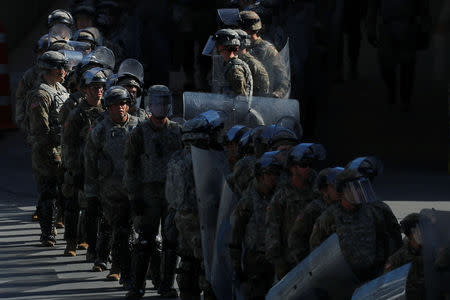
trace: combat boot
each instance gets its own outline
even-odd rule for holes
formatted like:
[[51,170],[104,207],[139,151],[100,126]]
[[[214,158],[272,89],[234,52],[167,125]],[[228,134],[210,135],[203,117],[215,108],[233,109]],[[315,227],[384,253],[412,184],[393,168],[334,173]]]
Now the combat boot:
[[106,277],[107,280],[110,281],[119,281],[120,279],[120,268],[113,262],[109,273]]
[[131,269],[132,281],[130,289],[126,296],[127,299],[138,299],[142,298],[145,293],[146,279],[146,275],[150,260],[150,256],[149,253],[151,253],[154,246],[149,243],[145,240],[139,239],[135,246],[135,251],[132,256]]
[[55,226],[54,228],[55,222],[54,213],[55,199],[48,199],[40,202],[38,209],[38,216],[41,229],[41,234],[40,241],[43,247],[54,247],[56,242],[55,235]]
[[64,255],[67,256],[76,256],[77,243],[76,240],[67,240],[66,248],[64,252]]
[[38,218],[38,214],[37,209],[36,209],[32,216],[32,221],[34,222],[38,222],[39,221]]
[[150,264],[147,273],[147,279],[151,279],[153,285],[152,289],[157,290],[158,290],[161,283],[161,251],[159,247],[155,247],[151,255]]
[[162,269],[163,273],[163,277],[160,286],[158,290],[158,294],[162,297],[169,298],[178,298],[178,293],[173,287],[174,282],[175,278],[175,271],[177,263],[178,258],[174,249],[170,249],[163,252]]

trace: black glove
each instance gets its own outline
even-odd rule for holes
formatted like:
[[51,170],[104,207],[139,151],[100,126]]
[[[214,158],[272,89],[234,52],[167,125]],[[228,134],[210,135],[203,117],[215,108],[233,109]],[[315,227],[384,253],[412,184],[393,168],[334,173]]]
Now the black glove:
[[145,204],[144,206],[144,201],[142,198],[138,197],[130,197],[130,201],[131,211],[134,216],[143,216],[144,214]]

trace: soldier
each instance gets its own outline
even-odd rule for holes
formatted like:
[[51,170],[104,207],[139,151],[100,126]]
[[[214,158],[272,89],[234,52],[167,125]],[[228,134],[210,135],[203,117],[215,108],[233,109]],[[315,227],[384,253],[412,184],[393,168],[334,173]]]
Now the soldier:
[[118,73],[117,84],[126,88],[132,97],[132,100],[129,112],[130,114],[139,118],[143,120],[149,118],[149,115],[145,111],[145,110],[137,106],[137,98],[142,96],[142,88],[144,80],[144,68],[137,60],[133,59],[126,59],[120,65]]
[[425,299],[424,267],[422,257],[422,241],[421,232],[419,226],[419,213],[411,213],[404,218],[400,223],[402,230],[405,235],[405,241],[400,249],[397,250],[393,255],[389,257],[385,265],[385,273],[389,272],[408,263],[413,263],[408,274],[408,278],[406,286],[406,291],[407,299]]
[[240,29],[235,29],[235,32],[239,34],[240,40],[240,45],[239,50],[238,57],[246,63],[247,63],[252,74],[253,82],[253,95],[258,96],[265,96],[269,95],[269,76],[263,64],[250,54],[247,50],[251,43],[249,35],[244,31]]
[[252,74],[247,64],[238,58],[238,51],[240,44],[240,39],[238,34],[234,31],[230,29],[222,29],[217,31],[213,37],[217,52],[222,56],[225,61],[224,73],[225,85],[223,93],[234,95],[252,96],[253,92],[253,83]]
[[[80,84],[80,88],[84,95],[80,103],[75,109],[71,111],[64,125],[62,140],[64,147],[65,164],[73,183],[74,189],[78,190],[78,204],[74,197],[70,204],[66,209],[66,215],[72,222],[70,234],[66,231],[67,246],[65,252],[68,255],[72,255],[76,248],[76,231],[74,228],[80,210],[82,216],[86,218],[86,241],[89,246],[86,256],[86,261],[93,262],[95,259],[95,246],[97,238],[97,218],[99,215],[99,202],[97,198],[89,198],[85,197],[83,192],[84,178],[84,161],[83,156],[85,144],[87,140],[89,130],[94,123],[104,112],[101,102],[107,77],[105,69],[99,68],[92,68],[83,74]],[[84,222],[81,218],[78,222]]]
[[260,37],[260,31],[262,28],[262,24],[258,14],[252,11],[243,11],[240,13],[242,22],[240,28],[250,35],[251,45],[247,48],[248,52],[263,64],[268,73],[270,86],[269,91],[269,95],[276,98],[285,98],[288,94],[290,87],[290,79],[287,74],[286,69],[277,50],[271,43],[264,40]]
[[290,180],[286,182],[282,182],[277,188],[267,208],[265,241],[266,249],[266,258],[274,265],[276,274],[279,280],[282,278],[295,266],[289,256],[288,237],[296,218],[306,206],[316,198],[313,187],[317,175],[312,166],[315,161],[325,159],[325,150],[321,144],[308,144],[304,143],[298,145],[290,150],[287,160],[287,164],[290,172]]
[[305,207],[305,209],[300,212],[295,220],[288,238],[289,256],[294,265],[300,263],[309,253],[310,247],[309,240],[313,230],[313,227],[318,217],[326,210],[328,206],[336,204],[341,197],[336,189],[336,176],[345,169],[341,167],[337,167],[333,168],[326,168],[319,172],[315,182],[315,191],[322,196],[316,198]]
[[[151,114],[150,118],[136,127],[131,133],[125,149],[125,181],[131,204],[131,211],[134,218],[134,226],[139,235],[132,263],[132,270],[134,278],[133,285],[127,295],[129,299],[141,298],[145,292],[145,277],[151,254],[155,245],[155,239],[158,233],[160,223],[163,224],[167,214],[167,202],[165,198],[165,188],[167,164],[173,153],[181,149],[180,125],[168,119],[172,111],[172,94],[166,86],[160,85],[154,85],[148,89],[149,101],[146,105]],[[163,278],[158,290],[159,294],[165,297],[177,297],[177,293],[173,288],[173,284],[176,261],[176,250],[168,243],[164,229],[162,233],[163,241]]]
[[71,9],[71,12],[75,20],[75,26],[77,30],[93,26],[94,25],[95,17],[95,8],[92,4],[91,1],[80,1],[82,2],[76,1],[79,3],[74,4],[73,9]]
[[[408,1],[369,0],[368,5],[368,18],[367,33],[369,43],[378,48],[378,55],[381,73],[384,82],[387,88],[387,100],[390,105],[395,104],[397,96],[397,86],[396,71],[398,65],[400,70],[400,95],[403,111],[409,111],[415,77],[416,56],[416,52],[419,47],[419,28],[422,29],[428,25],[426,21],[429,13],[426,0]],[[377,37],[377,17],[379,14],[381,18],[381,23]]]
[[337,206],[331,206],[319,217],[314,225],[313,231],[310,238],[310,246],[312,250],[319,246],[325,239],[335,232],[338,236],[343,254],[356,276],[362,281],[368,280],[374,278],[381,273],[386,259],[386,254],[390,255],[397,249],[391,250],[389,243],[386,243],[385,224],[381,223],[385,220],[380,220],[375,210],[371,207],[370,203],[376,200],[371,186],[369,180],[360,173],[354,167],[347,167],[337,177],[337,190],[341,193],[342,197]]
[[251,130],[250,128],[242,125],[236,125],[229,129],[225,137],[224,147],[227,155],[229,165],[232,170],[235,164],[240,158],[240,156],[238,144],[243,135],[247,132]]
[[177,277],[177,282],[180,289],[180,298],[184,300],[187,299],[200,299],[200,293],[203,291],[205,299],[216,299],[210,284],[206,281],[204,268],[200,228],[199,214],[196,195],[191,153],[190,149],[191,145],[204,149],[208,149],[210,136],[209,137],[210,125],[206,119],[201,116],[198,116],[186,122],[182,128],[182,140],[184,145],[184,149],[180,151],[179,155],[173,157],[168,166],[168,170],[166,190],[166,195],[169,203],[176,208],[175,219],[175,223],[179,233],[179,246],[178,250],[181,260]]
[[84,42],[89,44],[91,49],[87,49],[87,53],[89,53],[94,50],[97,46],[101,46],[102,44],[102,36],[99,30],[95,27],[87,27],[85,28],[79,29],[79,30],[75,32],[73,37],[72,39],[79,42]]
[[28,94],[27,102],[30,103],[28,110],[30,126],[30,133],[33,140],[32,147],[32,165],[39,192],[38,205],[37,209],[41,230],[41,236],[40,240],[43,246],[48,246],[53,247],[55,243],[54,228],[55,224],[56,200],[60,194],[61,162],[61,149],[60,126],[57,118],[59,110],[64,102],[69,96],[66,90],[61,84],[66,74],[65,70],[67,63],[65,56],[61,53],[53,51],[47,51],[38,58],[38,67],[42,75],[40,83],[36,88]]
[[60,24],[64,25],[70,28],[74,25],[74,21],[72,15],[68,11],[60,9],[56,9],[49,14],[48,19],[47,25],[49,29],[54,26]]
[[255,168],[255,182],[249,188],[239,202],[233,213],[232,224],[232,234],[230,246],[230,254],[236,276],[241,283],[241,286],[245,299],[264,299],[265,295],[272,285],[274,276],[273,267],[266,258],[265,253],[265,228],[264,224],[267,207],[274,192],[276,187],[281,168],[281,164],[277,161],[276,156],[279,152],[266,152],[257,162]]
[[103,213],[107,222],[112,228],[112,267],[107,278],[118,281],[120,276],[126,287],[130,278],[129,270],[130,262],[130,254],[129,239],[131,231],[130,216],[130,208],[127,194],[122,181],[124,169],[124,149],[128,133],[139,124],[139,119],[128,114],[129,105],[132,101],[132,97],[124,87],[114,86],[105,92],[104,103],[107,108],[108,114],[103,120],[92,129],[88,137],[84,154],[86,171],[84,191],[86,197],[100,199]]

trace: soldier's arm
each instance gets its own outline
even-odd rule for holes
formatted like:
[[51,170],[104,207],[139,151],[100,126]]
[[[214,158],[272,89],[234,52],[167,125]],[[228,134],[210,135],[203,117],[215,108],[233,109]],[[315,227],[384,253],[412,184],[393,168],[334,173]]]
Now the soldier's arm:
[[85,165],[84,188],[85,196],[88,198],[94,197],[98,198],[99,188],[99,184],[98,180],[99,176],[98,165],[98,161],[101,155],[100,156],[101,149],[99,144],[100,134],[99,135],[100,128],[96,127],[90,131],[87,138],[86,145],[84,151],[84,161],[85,159],[84,167]]
[[[259,76],[261,82],[258,82],[259,88],[261,92],[264,96],[269,94],[270,88],[270,81],[268,73],[264,66],[261,64],[260,64],[257,69],[256,72],[258,72]],[[255,85],[255,80],[254,83]]]
[[230,253],[232,261],[235,266],[239,266],[241,261],[242,251],[242,244],[244,239],[246,228],[250,218],[252,209],[252,201],[250,197],[243,197],[238,203],[233,213],[231,224],[232,230],[230,246]]
[[140,161],[140,157],[142,153],[143,145],[141,129],[141,125],[139,125],[131,131],[128,137],[125,147],[124,155],[125,159],[124,182],[130,197],[135,196],[139,186],[139,175],[138,173]]
[[182,237],[193,251],[194,257],[200,260],[204,259],[203,258],[202,252],[201,235],[200,230],[199,217],[197,213],[192,210],[182,209],[176,211],[175,222],[178,230]]
[[310,247],[311,252],[316,248],[332,234],[335,230],[334,217],[329,211],[325,211],[317,220],[314,225],[312,233],[309,241]]
[[245,83],[246,83],[244,70],[243,70],[241,66],[235,65],[231,67],[231,68],[226,74],[226,79],[229,83],[230,81],[232,91],[238,95],[246,95]]
[[266,232],[265,237],[266,253],[266,257],[272,264],[276,264],[278,260],[282,259],[283,254],[282,247],[285,247],[287,245],[282,245],[281,230],[281,225],[283,217],[283,207],[282,209],[283,194],[280,190],[274,194],[274,195],[267,208],[266,217]]
[[85,170],[81,170],[80,154],[81,149],[80,148],[83,143],[81,139],[80,132],[83,126],[83,122],[81,114],[78,110],[72,110],[64,124],[64,127],[62,137],[62,142],[66,151],[64,151],[66,168],[70,170],[73,175],[77,176],[81,176],[84,171]]

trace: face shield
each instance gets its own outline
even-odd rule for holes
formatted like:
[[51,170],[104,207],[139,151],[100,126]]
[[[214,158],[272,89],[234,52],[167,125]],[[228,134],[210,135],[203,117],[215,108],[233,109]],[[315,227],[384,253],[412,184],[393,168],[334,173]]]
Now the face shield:
[[346,198],[348,202],[355,205],[376,202],[376,197],[371,185],[370,181],[366,178],[359,178],[359,179],[347,182],[344,186],[343,191]]
[[146,96],[146,101],[145,110],[150,113],[157,118],[163,118],[168,117],[172,115],[172,94],[150,94]]

